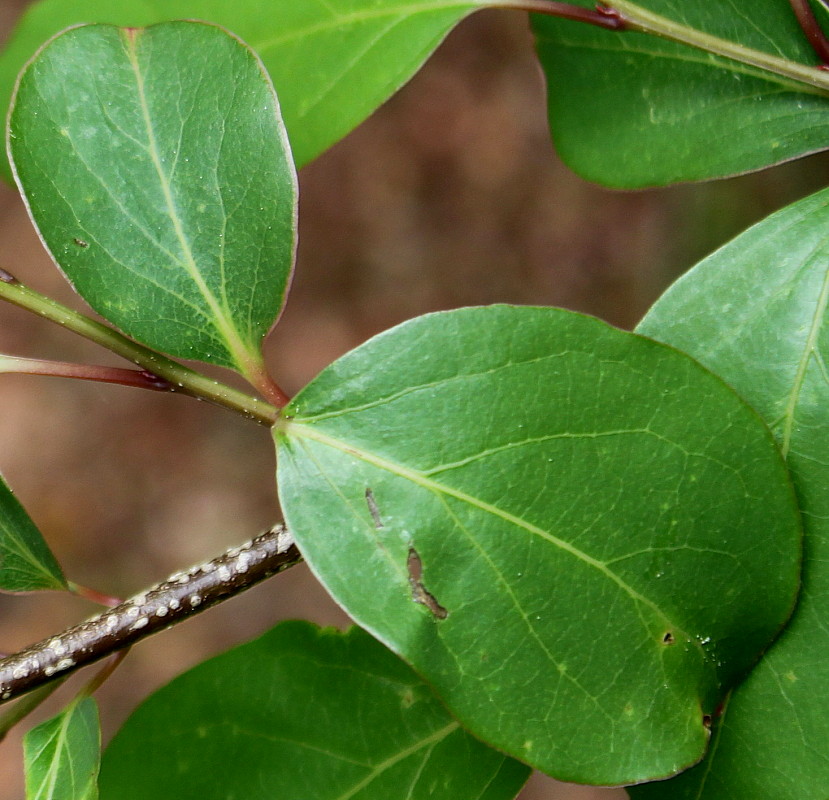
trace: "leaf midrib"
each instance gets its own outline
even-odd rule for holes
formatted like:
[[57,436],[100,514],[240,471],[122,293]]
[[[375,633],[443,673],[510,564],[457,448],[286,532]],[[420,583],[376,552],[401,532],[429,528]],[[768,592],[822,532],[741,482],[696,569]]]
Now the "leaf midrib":
[[[54,750],[45,774],[39,785],[35,799],[36,800],[53,798],[66,741],[67,733],[72,716],[75,711],[75,706],[66,710],[63,715],[58,729],[44,743],[43,747],[35,759],[35,763],[51,743],[55,743]],[[42,794],[45,788],[46,794]],[[70,776],[74,777],[71,772]]]
[[[460,728],[460,723],[453,721],[438,729],[373,765],[351,759],[327,749],[295,738],[273,736],[266,733],[244,729],[233,724],[234,732],[272,743],[282,742],[315,752],[335,760],[341,761],[368,769],[367,774],[335,799],[338,800],[349,800],[383,774],[400,762],[428,747],[427,757],[438,743]],[[222,721],[212,727],[219,728],[232,724]]]
[[797,368],[784,413],[784,423],[780,447],[784,458],[788,459],[793,435],[796,410],[805,381],[809,363],[817,353],[816,349],[829,299],[829,270],[825,270],[820,293],[812,317],[810,327]]
[[314,24],[297,27],[281,35],[257,42],[255,38],[250,39],[251,46],[259,53],[297,39],[303,39],[313,35],[332,31],[342,26],[362,22],[371,22],[388,17],[401,16],[409,19],[421,14],[433,12],[448,11],[453,9],[474,11],[478,8],[483,8],[493,5],[487,0],[469,0],[462,2],[455,0],[422,4],[413,9],[411,5],[399,5],[392,7],[365,9],[350,13],[338,14],[331,18]]
[[233,323],[228,309],[219,302],[205,281],[199,270],[188,238],[181,224],[171,186],[162,167],[146,94],[143,74],[138,60],[137,43],[142,32],[126,32],[122,38],[125,44],[125,51],[135,78],[138,98],[147,136],[147,150],[159,180],[169,218],[182,251],[183,258],[180,262],[214,317],[210,321],[226,344],[229,354],[240,368],[247,374],[251,358],[240,334]]
[[384,773],[406,758],[427,747],[426,760],[430,755],[432,750],[440,742],[460,727],[458,723],[454,721],[424,738],[375,765],[371,771],[366,777],[344,793],[335,800],[349,800]]
[[[65,580],[61,581],[40,558],[26,540],[13,529],[4,523],[0,523],[0,553],[5,550],[9,554],[16,556],[34,572],[48,578],[49,585],[53,585],[57,582],[61,587],[65,586]],[[6,570],[4,566],[0,566],[0,570]],[[35,535],[40,536],[39,530]],[[25,571],[19,570],[25,575]]]
[[637,591],[601,561],[551,533],[519,517],[471,495],[435,480],[421,472],[388,460],[301,423],[286,420],[282,424],[282,431],[285,435],[312,440],[360,459],[365,462],[403,478],[436,494],[451,497],[511,524],[541,538],[591,567],[618,586],[633,600],[648,608],[659,617],[674,634],[695,645],[705,660],[705,655],[697,639],[691,636],[680,626],[676,625],[656,603]]
[[[785,78],[772,72],[700,49],[695,49],[690,45],[669,42],[665,44],[673,44],[678,48],[677,52],[659,51],[637,46],[632,48],[628,43],[617,47],[582,41],[568,41],[561,37],[552,38],[538,35],[538,40],[554,46],[603,53],[623,55],[634,55],[659,60],[678,62],[715,70],[725,71],[757,79],[780,86],[781,90],[814,96],[825,99],[826,93],[807,84]],[[738,99],[756,98],[757,94]]]

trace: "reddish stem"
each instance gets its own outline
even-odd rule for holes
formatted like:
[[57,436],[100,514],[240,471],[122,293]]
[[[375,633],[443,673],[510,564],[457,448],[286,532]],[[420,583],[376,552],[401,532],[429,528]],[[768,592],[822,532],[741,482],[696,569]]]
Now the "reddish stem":
[[282,390],[280,386],[270,378],[267,383],[263,385],[263,389],[266,399],[278,409],[284,408],[290,401],[290,396]]
[[95,603],[109,608],[113,608],[121,604],[124,600],[99,592],[94,589],[70,582],[69,587],[70,591],[78,596],[89,600]]
[[115,653],[101,670],[84,686],[79,694],[85,697],[89,697],[95,693],[109,678],[125,659],[131,648],[128,647]]
[[165,392],[174,391],[174,385],[147,370],[139,370],[102,366],[78,364],[37,359],[21,358],[10,356],[0,356],[0,372],[71,378],[101,382]]
[[790,0],[790,4],[798,21],[815,53],[824,65],[829,64],[829,42],[818,21],[808,0]]
[[585,23],[604,28],[618,31],[626,29],[627,22],[620,12],[602,3],[597,3],[595,9],[591,9],[553,0],[504,0],[495,3],[491,6],[527,11]]
[[264,398],[278,409],[284,408],[290,401],[290,397],[274,380],[267,371],[264,364],[259,364],[250,368],[246,376],[250,383],[261,393]]

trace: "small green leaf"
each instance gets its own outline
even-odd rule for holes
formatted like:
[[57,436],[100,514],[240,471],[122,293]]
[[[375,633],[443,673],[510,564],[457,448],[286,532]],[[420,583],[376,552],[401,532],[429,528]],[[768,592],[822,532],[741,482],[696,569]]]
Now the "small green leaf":
[[0,590],[13,592],[43,590],[62,590],[68,587],[62,571],[39,531],[4,480],[0,476]]
[[58,715],[31,730],[24,739],[24,750],[26,777],[26,800],[98,800],[97,780],[100,752],[100,732],[97,708],[94,700],[88,697],[73,702]]
[[[579,23],[532,15],[541,63],[548,77],[549,116],[555,147],[567,164],[584,177],[611,186],[632,188],[719,177],[754,170],[829,147],[829,97],[814,88],[701,50],[641,33],[609,31]],[[709,35],[809,66],[818,62],[786,0],[644,0],[636,5]],[[593,8],[594,0],[577,0],[577,4]]]
[[51,41],[22,74],[10,118],[9,146],[18,181],[43,240],[78,292],[97,310],[131,336],[161,351],[234,368],[251,378],[261,370],[260,343],[282,307],[293,263],[296,180],[273,89],[255,54],[223,30],[203,23],[181,22],[140,29],[122,29],[101,25],[74,28]]
[[225,800],[229,798],[303,800],[388,800],[405,797],[414,800],[511,800],[528,777],[529,769],[471,738],[452,720],[427,687],[404,663],[356,627],[343,634],[331,629],[320,630],[307,623],[291,622],[279,625],[260,638],[197,666],[154,694],[138,708],[115,737],[103,757],[101,795],[112,800]]
[[795,616],[771,650],[735,692],[720,723],[711,756],[699,767],[672,781],[635,790],[636,796],[683,800],[797,800],[825,797],[829,786],[829,611],[829,394],[829,318],[826,311],[829,298],[829,193],[828,189],[795,204],[765,220],[695,267],[660,299],[640,325],[639,331],[683,349],[729,381],[767,420],[784,451],[801,504],[806,537],[803,588]]
[[98,22],[137,26],[181,18],[203,19],[226,26],[250,44],[260,54],[276,85],[297,164],[302,166],[354,128],[414,74],[447,33],[462,18],[487,3],[477,0],[449,0],[437,3],[432,0],[339,0],[333,3],[289,0],[76,0],[41,0],[24,13],[0,59],[0,106],[5,107],[18,72],[44,41],[64,28],[77,23]]
[[682,353],[584,316],[560,310],[498,306],[428,315],[382,334],[333,364],[299,394],[276,427],[282,509],[311,568],[350,615],[413,665],[429,681],[460,720],[484,740],[556,777],[584,783],[620,784],[669,775],[699,760],[709,739],[704,719],[782,625],[791,610],[799,578],[800,522],[784,463],[763,423],[725,384]]

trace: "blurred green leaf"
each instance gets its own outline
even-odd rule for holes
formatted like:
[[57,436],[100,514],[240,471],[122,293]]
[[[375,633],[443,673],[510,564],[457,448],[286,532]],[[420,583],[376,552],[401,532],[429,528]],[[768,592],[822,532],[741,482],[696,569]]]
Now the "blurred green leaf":
[[[548,80],[549,118],[556,149],[569,166],[584,177],[611,186],[632,188],[719,177],[754,170],[829,147],[829,98],[811,87],[687,46],[642,33],[609,31],[579,23],[532,15],[539,55]],[[643,0],[636,5],[699,31],[806,65],[819,63],[786,0]],[[576,0],[576,4],[593,8],[594,0]],[[816,3],[825,20],[827,9]]]
[[68,587],[60,566],[52,554],[39,531],[4,480],[0,476],[0,590],[8,591],[61,590]]
[[26,800],[98,800],[97,779],[100,751],[100,732],[97,707],[93,699],[85,698],[78,701],[74,701],[58,715],[28,732],[24,740],[24,752],[26,776]]
[[349,614],[416,667],[463,723],[486,741],[556,777],[583,783],[620,784],[672,774],[701,758],[708,738],[704,715],[712,714],[724,692],[751,665],[788,616],[798,587],[801,526],[785,467],[766,428],[724,383],[682,353],[592,319],[562,310],[497,306],[436,314],[416,319],[377,337],[325,369],[287,408],[277,428],[280,498],[288,522],[314,572]]
[[48,44],[23,74],[10,117],[10,149],[20,186],[43,240],[79,293],[99,312],[138,340],[171,354],[235,368],[250,377],[261,370],[260,343],[282,307],[293,264],[297,182],[272,86],[254,53],[222,29],[201,23],[179,22],[138,30],[99,25],[71,29]]
[[142,26],[179,18],[196,18],[218,23],[235,32],[260,54],[275,83],[298,166],[304,165],[359,124],[414,74],[447,33],[463,16],[486,4],[480,0],[450,0],[436,4],[430,0],[340,0],[336,2],[284,0],[40,0],[24,13],[0,59],[0,105],[6,107],[18,72],[44,41],[64,28],[77,23],[104,22],[121,25]]
[[787,458],[802,508],[806,535],[803,588],[796,614],[775,645],[733,695],[718,727],[716,747],[703,765],[670,782],[636,789],[636,796],[683,800],[800,800],[825,796],[829,783],[829,695],[829,535],[829,426],[826,419],[829,408],[829,325],[826,318],[829,295],[829,191],[822,191],[768,218],[695,267],[666,292],[642,322],[639,331],[687,351],[729,381],[767,420]]
[[162,798],[205,800],[290,798],[384,800],[404,797],[419,800],[508,800],[515,796],[528,776],[528,768],[484,746],[463,731],[410,668],[357,627],[343,634],[331,629],[320,630],[305,622],[290,622],[279,625],[260,638],[199,665],[154,694],[137,709],[116,736],[104,755],[101,778],[101,795],[112,800],[155,800]]

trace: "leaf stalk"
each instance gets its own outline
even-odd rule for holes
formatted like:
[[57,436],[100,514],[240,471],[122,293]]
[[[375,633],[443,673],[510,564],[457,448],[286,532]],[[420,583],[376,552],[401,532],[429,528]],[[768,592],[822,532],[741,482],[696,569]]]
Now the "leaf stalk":
[[[804,92],[804,86],[811,88],[814,94],[829,95],[829,74],[815,65],[802,64],[758,50],[712,35],[652,12],[628,0],[616,0],[609,6],[598,5],[595,11],[581,7],[581,14],[572,14],[567,4],[543,0],[502,0],[491,4],[495,7],[522,9],[551,16],[581,21],[622,32],[627,31],[650,34],[667,40],[682,44],[771,73],[791,81],[793,90]],[[610,24],[602,24],[595,15],[600,15],[614,21]]]
[[493,7],[497,7],[534,12],[556,17],[585,23],[612,30],[626,30],[626,22],[616,10],[598,2],[594,10],[567,3],[550,0],[502,0],[502,2],[492,3]]
[[111,676],[121,664],[128,654],[131,648],[127,647],[115,653],[99,672],[95,674],[89,682],[82,688],[78,694],[78,699],[92,696]]
[[98,344],[139,366],[150,375],[166,382],[164,390],[186,394],[224,407],[266,426],[272,426],[277,416],[277,410],[271,404],[224,384],[181,364],[130,339],[112,328],[67,307],[31,289],[4,270],[0,274],[0,299],[32,312]]
[[137,370],[95,365],[91,365],[18,357],[0,353],[0,373],[13,374],[22,374],[69,378],[114,384],[157,391],[172,391],[174,387],[165,380],[145,370]]
[[808,0],[789,0],[797,19],[815,53],[824,65],[829,65],[829,42],[820,25]]
[[94,603],[110,608],[115,607],[123,602],[123,600],[106,594],[93,589],[70,581],[68,584],[68,590],[77,596],[88,600]]

